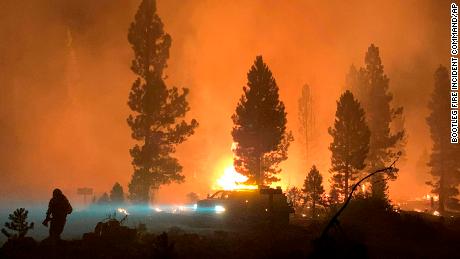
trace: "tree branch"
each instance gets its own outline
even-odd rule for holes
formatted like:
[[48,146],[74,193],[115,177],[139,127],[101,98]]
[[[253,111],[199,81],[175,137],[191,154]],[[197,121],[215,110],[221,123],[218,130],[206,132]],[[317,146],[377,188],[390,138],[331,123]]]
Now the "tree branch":
[[328,223],[322,233],[320,238],[324,238],[327,234],[330,228],[336,224],[338,223],[338,218],[348,205],[352,197],[354,192],[362,182],[369,178],[378,173],[390,171],[391,172],[392,171],[394,166],[400,157],[398,156],[393,162],[391,165],[385,168],[377,170],[374,172],[366,176],[353,185],[351,192],[349,193],[347,198],[345,202],[339,210],[335,214]]

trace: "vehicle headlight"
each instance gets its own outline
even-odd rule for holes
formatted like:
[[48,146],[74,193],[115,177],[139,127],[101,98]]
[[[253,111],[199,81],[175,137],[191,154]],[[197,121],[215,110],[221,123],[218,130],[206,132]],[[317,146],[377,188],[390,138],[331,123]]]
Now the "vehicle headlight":
[[216,205],[215,208],[215,212],[218,213],[222,213],[226,211],[225,207],[224,207],[220,205]]

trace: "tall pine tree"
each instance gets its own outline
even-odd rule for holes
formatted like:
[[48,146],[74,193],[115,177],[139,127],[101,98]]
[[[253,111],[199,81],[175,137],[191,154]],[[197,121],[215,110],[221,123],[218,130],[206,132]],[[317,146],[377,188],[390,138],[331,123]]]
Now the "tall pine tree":
[[350,67],[348,74],[346,76],[346,83],[345,88],[353,93],[356,99],[358,99],[361,105],[365,110],[368,106],[369,87],[367,86],[366,81],[366,69],[362,68],[357,69],[353,63]]
[[[371,133],[369,151],[367,162],[369,171],[373,171],[385,167],[385,165],[393,161],[398,154],[403,151],[405,142],[404,120],[402,119],[403,111],[402,107],[393,108],[391,104],[393,96],[389,91],[389,80],[387,76],[384,72],[384,67],[381,60],[378,47],[371,43],[365,56],[365,67],[358,70],[352,66],[347,77],[347,82],[356,94],[366,113],[366,117],[369,127]],[[387,199],[387,179],[396,179],[398,170],[394,169],[391,173],[383,174],[376,174],[371,180],[372,197],[380,199]],[[398,125],[391,125],[395,123]]]
[[330,171],[332,174],[332,187],[336,190],[340,191],[344,197],[348,196],[350,183],[355,180],[360,171],[365,168],[365,162],[369,149],[370,132],[365,119],[365,113],[359,102],[356,100],[351,92],[347,90],[340,98],[337,104],[336,116],[333,128],[329,128],[329,134],[333,137],[333,141],[330,145],[329,148],[332,153],[331,162],[332,167]]
[[302,88],[302,92],[301,96],[298,101],[298,107],[299,131],[299,139],[302,144],[304,151],[304,159],[305,165],[308,165],[312,155],[310,151],[312,147],[314,141],[315,131],[315,118],[313,108],[313,99],[311,89],[309,85],[305,84]]
[[293,138],[291,133],[286,131],[286,125],[287,121],[284,103],[279,100],[278,87],[274,78],[270,70],[263,60],[261,56],[257,56],[253,65],[247,75],[248,81],[246,86],[242,88],[244,92],[237,106],[236,111],[232,118],[234,125],[232,132],[233,141],[237,144],[234,150],[236,156],[234,163],[237,171],[249,177],[248,182],[263,185],[278,180],[275,175],[280,172],[279,163],[287,159],[287,150]]
[[183,181],[182,168],[177,159],[171,156],[176,151],[176,146],[186,140],[194,131],[198,124],[194,119],[189,123],[183,120],[190,108],[186,99],[189,91],[186,87],[180,91],[175,87],[168,88],[164,81],[166,77],[164,71],[167,66],[167,61],[171,44],[171,37],[164,30],[162,21],[156,12],[156,2],[152,0],[142,0],[128,34],[128,40],[134,52],[134,58],[130,69],[138,76],[133,84],[129,96],[128,104],[133,113],[128,117],[127,121],[132,131],[131,137],[138,142],[130,151],[134,172],[129,187],[129,198],[134,202],[149,203],[151,190],[156,190],[163,184]]
[[455,206],[459,201],[454,197],[459,194],[458,187],[460,180],[460,165],[459,161],[460,155],[460,148],[455,144],[450,144],[450,87],[449,72],[444,66],[440,66],[436,71],[434,76],[435,80],[435,84],[431,99],[429,103],[429,108],[431,112],[427,120],[433,142],[431,153],[428,165],[431,169],[430,173],[434,179],[427,183],[433,188],[432,192],[439,195],[439,206],[438,210],[443,214],[446,208]]

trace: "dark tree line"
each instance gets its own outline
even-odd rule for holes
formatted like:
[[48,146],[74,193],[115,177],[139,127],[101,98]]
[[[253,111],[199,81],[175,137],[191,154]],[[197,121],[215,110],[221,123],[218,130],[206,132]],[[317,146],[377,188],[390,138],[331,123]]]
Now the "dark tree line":
[[[184,180],[181,163],[173,156],[177,146],[191,136],[198,125],[197,120],[186,121],[185,117],[190,108],[187,101],[188,88],[167,87],[165,71],[172,39],[164,30],[163,24],[156,12],[156,2],[152,0],[143,0],[129,29],[128,40],[134,52],[134,58],[130,69],[137,75],[130,92],[128,104],[132,112],[127,121],[132,131],[131,137],[137,142],[130,151],[134,171],[129,186],[129,199],[134,202],[147,202],[151,199],[152,191],[158,190],[161,185]],[[366,53],[363,67],[351,67],[346,79],[347,87],[352,91],[346,91],[337,103],[336,120],[328,133],[334,138],[329,148],[332,152],[331,161],[332,185],[330,196],[336,200],[348,194],[350,186],[363,171],[372,171],[383,167],[397,156],[399,151],[403,151],[406,138],[404,127],[403,108],[392,105],[393,96],[389,89],[389,80],[385,72],[380,56],[379,48],[371,44]],[[249,177],[249,183],[267,185],[278,180],[277,175],[281,170],[279,166],[281,162],[287,159],[287,151],[293,139],[292,133],[286,129],[287,120],[284,103],[279,99],[279,88],[271,71],[261,56],[257,56],[247,75],[247,82],[232,118],[234,125],[231,133],[236,146],[234,164],[237,171]],[[442,175],[440,167],[456,172],[452,162],[439,162],[440,158],[435,158],[439,152],[448,152],[448,156],[455,151],[435,151],[447,149],[435,141],[436,135],[442,129],[436,129],[435,120],[436,115],[431,115],[428,119],[435,144],[430,162],[432,174],[440,180],[430,183],[445,203],[445,197],[452,200],[456,192],[450,186],[456,185],[454,180]],[[304,86],[299,103],[299,120],[306,153],[305,162],[309,159],[311,141],[314,134],[313,98],[309,86]],[[397,168],[391,172],[377,175],[371,179],[372,196],[381,199],[387,199],[387,180],[396,178]],[[107,199],[122,201],[118,187]],[[434,114],[445,108],[436,107],[435,100],[437,96],[433,93],[433,102],[430,107]]]
[[113,186],[109,193],[105,192],[96,200],[93,200],[93,203],[96,203],[100,205],[109,205],[107,204],[116,205],[120,205],[124,203],[125,203],[125,194],[122,186],[117,182],[116,182]]

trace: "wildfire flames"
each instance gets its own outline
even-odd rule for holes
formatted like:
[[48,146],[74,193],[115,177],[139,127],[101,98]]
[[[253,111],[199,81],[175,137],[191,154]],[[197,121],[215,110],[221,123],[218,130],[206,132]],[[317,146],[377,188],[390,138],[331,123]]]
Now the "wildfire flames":
[[435,195],[432,195],[428,194],[424,196],[423,199],[430,200],[431,200],[432,197],[434,201],[438,201],[439,200],[439,196]]
[[247,190],[252,189],[256,189],[259,187],[256,185],[248,185],[244,184],[248,179],[249,178],[237,172],[232,164],[224,169],[224,174],[216,181],[217,183],[217,188],[214,189],[231,190],[241,190],[245,189]]

